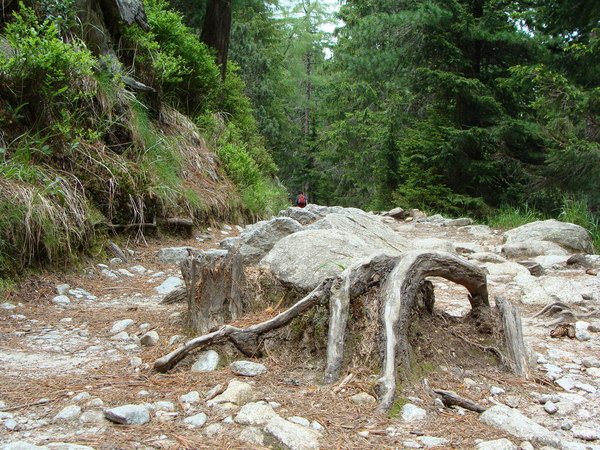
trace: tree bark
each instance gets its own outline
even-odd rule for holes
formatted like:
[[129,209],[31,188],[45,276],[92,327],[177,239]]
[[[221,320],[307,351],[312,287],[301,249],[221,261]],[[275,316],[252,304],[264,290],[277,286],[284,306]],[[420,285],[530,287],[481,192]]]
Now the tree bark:
[[231,0],[210,0],[207,7],[201,38],[204,43],[210,47],[216,50],[217,54],[216,62],[220,67],[222,80],[225,80],[226,74],[227,63],[229,42],[231,26]]

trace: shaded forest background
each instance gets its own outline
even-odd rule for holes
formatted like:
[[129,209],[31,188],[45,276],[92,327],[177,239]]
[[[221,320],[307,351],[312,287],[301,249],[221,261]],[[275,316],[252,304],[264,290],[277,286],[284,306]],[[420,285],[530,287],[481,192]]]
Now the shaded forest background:
[[[600,201],[600,4],[594,0],[346,0],[334,18],[317,0],[302,0],[288,6],[256,0],[135,0],[130,21],[121,15],[116,0],[4,0],[0,18],[0,280],[38,263],[69,264],[79,253],[93,253],[98,238],[130,226],[141,232],[145,225],[173,217],[187,217],[204,226],[221,221],[247,222],[275,213],[302,189],[313,203],[381,209],[400,206],[456,216],[471,215],[498,227],[554,216],[586,226],[595,236],[598,249]],[[340,22],[334,33],[327,33],[325,23]]]

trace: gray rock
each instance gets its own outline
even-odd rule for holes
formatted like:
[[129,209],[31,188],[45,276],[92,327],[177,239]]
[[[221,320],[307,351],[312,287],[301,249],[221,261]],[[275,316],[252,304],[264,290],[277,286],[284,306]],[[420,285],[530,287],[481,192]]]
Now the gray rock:
[[230,367],[233,373],[237,375],[253,377],[263,374],[267,372],[267,368],[262,364],[256,363],[249,361],[236,361],[232,363],[231,362]]
[[[265,426],[264,430],[276,445],[281,445],[292,450],[300,450],[319,449],[319,440],[320,434],[314,430],[290,422],[280,417],[275,417]],[[270,444],[268,438],[265,444]]]
[[67,305],[71,303],[71,302],[68,296],[64,295],[57,295],[59,296],[55,296],[52,300],[53,303],[60,305]]
[[234,419],[235,422],[242,425],[265,425],[272,419],[278,416],[270,405],[262,403],[246,403],[240,410]]
[[181,402],[186,403],[196,403],[200,402],[200,396],[198,392],[199,391],[191,391],[188,393],[180,396],[179,398]]
[[408,403],[402,406],[401,413],[401,417],[403,421],[410,422],[422,420],[426,417],[427,413],[425,410],[411,403]]
[[218,366],[219,362],[219,354],[213,350],[209,350],[200,354],[196,362],[192,365],[191,370],[193,372],[208,372],[216,370]]
[[264,436],[262,432],[258,428],[252,427],[246,427],[238,434],[238,439],[244,442],[258,446],[263,447],[264,445]]
[[490,388],[490,393],[493,395],[500,395],[505,394],[506,391],[503,389],[499,387],[494,386]]
[[360,393],[352,396],[351,399],[355,404],[360,405],[365,405],[367,406],[374,405],[378,402],[377,401],[373,396],[365,392]]
[[47,444],[47,448],[51,450],[94,450],[94,448],[92,447],[82,445],[67,443],[57,442],[59,443],[51,443]]
[[519,450],[519,448],[509,440],[505,438],[495,439],[497,440],[485,441],[478,444],[474,447],[478,450]]
[[560,440],[547,429],[525,416],[517,410],[503,405],[494,405],[481,414],[480,420],[486,424],[501,430],[520,439],[525,440],[544,445],[548,445],[559,446]]
[[158,401],[151,404],[151,408],[154,410],[159,411],[161,410],[166,411],[175,411],[175,407],[174,403],[167,401]]
[[72,400],[74,402],[78,402],[88,400],[92,397],[91,396],[88,392],[81,392],[73,397]]
[[37,446],[24,441],[17,441],[1,446],[0,449],[3,450],[49,450],[49,447],[45,446]]
[[70,285],[66,284],[58,284],[55,289],[56,289],[57,294],[62,295],[66,295],[71,288]]
[[305,208],[293,207],[289,207],[278,214],[279,217],[288,217],[293,219],[303,225],[310,223],[319,218],[320,216],[310,211]]
[[439,214],[434,215],[423,218],[417,220],[417,222],[422,223],[437,223],[441,224],[442,223],[446,220],[443,216]]
[[208,418],[206,414],[202,412],[202,413],[187,417],[183,420],[183,422],[187,427],[191,428],[195,428],[202,427],[206,422]]
[[142,366],[143,362],[143,360],[139,357],[133,357],[131,358],[130,359],[130,366],[134,368],[136,368]]
[[240,235],[241,240],[239,252],[245,265],[256,265],[273,247],[279,240],[303,229],[302,225],[298,221],[288,217],[277,217],[271,220],[258,222],[250,227]]
[[166,295],[172,292],[180,287],[184,285],[184,283],[182,279],[178,277],[168,277],[161,285],[155,287],[155,291],[159,294]]
[[504,263],[508,261],[505,258],[494,253],[486,252],[478,252],[467,255],[468,259],[478,261],[482,263]]
[[204,433],[208,436],[221,435],[224,433],[225,429],[221,424],[217,423],[213,423],[204,428]]
[[459,218],[457,219],[447,219],[443,222],[443,226],[450,227],[459,227],[472,225],[473,221],[471,218]]
[[130,319],[124,319],[118,321],[114,323],[109,333],[112,334],[116,334],[126,330],[130,325],[134,323],[134,320]]
[[567,257],[571,254],[559,245],[552,242],[531,240],[533,241],[519,242],[506,244],[501,247],[501,254],[506,258],[514,259],[529,258],[548,255],[563,256]]
[[423,239],[415,239],[412,243],[415,249],[420,250],[425,250],[442,251],[450,253],[455,253],[455,247],[453,243],[449,241],[437,238],[425,238]]
[[310,421],[307,419],[303,417],[297,416],[290,416],[292,417],[288,417],[287,420],[293,423],[307,427],[311,426],[310,425]]
[[127,332],[123,331],[119,333],[118,333],[111,337],[112,340],[123,341],[129,340],[129,335]]
[[82,413],[79,418],[79,422],[83,423],[92,424],[97,424],[108,423],[103,412],[99,410],[90,410]]
[[575,338],[581,341],[586,341],[591,340],[591,335],[589,331],[588,330],[590,324],[588,322],[582,321],[577,321],[575,324]]
[[81,414],[81,408],[77,405],[69,405],[61,410],[61,411],[54,416],[53,421],[56,422],[62,422],[71,421],[77,419]]
[[583,227],[570,223],[566,223],[551,219],[550,220],[533,222],[508,231],[504,233],[507,244],[511,244],[519,242],[526,242],[536,240],[554,242],[569,250],[578,252],[589,253],[593,253],[593,247],[590,234]]
[[187,258],[189,254],[188,250],[197,250],[191,247],[175,247],[171,248],[164,248],[158,251],[158,255],[159,261],[163,264],[172,264],[176,265],[179,264]]
[[213,404],[232,403],[241,406],[256,400],[260,397],[260,394],[256,392],[250,384],[234,379],[229,382],[227,389],[221,394],[217,396],[209,402],[209,406],[212,402]]
[[4,428],[10,431],[18,431],[20,427],[20,426],[16,421],[16,420],[11,418],[3,421]]
[[128,425],[141,425],[147,423],[150,419],[150,415],[147,406],[143,405],[137,405],[129,404],[118,407],[104,410],[105,417],[109,420],[113,422]]
[[416,438],[417,442],[418,441],[422,444],[427,448],[433,448],[441,446],[443,446],[449,443],[448,439],[431,436],[421,436]]
[[520,449],[523,450],[535,450],[534,446],[529,442],[528,441],[524,441],[520,443]]
[[600,368],[600,360],[594,357],[584,357],[582,361],[583,366],[587,368]]
[[226,238],[219,242],[219,247],[224,248],[222,249],[230,250],[237,247],[241,244],[242,240],[241,237],[228,237],[230,238]]
[[579,426],[572,428],[573,437],[587,441],[594,441],[600,439],[600,428],[595,429]]
[[312,421],[310,424],[310,427],[315,430],[320,432],[325,431],[325,429],[320,423],[316,421]]
[[140,339],[140,344],[144,346],[155,346],[159,341],[159,336],[157,332],[153,330],[144,334]]
[[558,410],[558,406],[554,403],[551,401],[547,401],[544,405],[544,410],[549,414],[555,414]]

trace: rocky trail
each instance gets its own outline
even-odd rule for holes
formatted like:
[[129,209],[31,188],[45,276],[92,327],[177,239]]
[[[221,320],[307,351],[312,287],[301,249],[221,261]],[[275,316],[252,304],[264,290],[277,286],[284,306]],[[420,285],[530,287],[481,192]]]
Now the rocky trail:
[[[166,374],[152,369],[153,362],[197,334],[186,328],[187,303],[162,304],[165,294],[183,284],[178,264],[166,257],[165,248],[192,247],[207,250],[219,247],[219,241],[243,236],[247,229],[227,225],[191,239],[149,239],[145,245],[128,246],[127,259],[96,262],[79,272],[42,274],[25,281],[0,308],[0,449],[47,449],[354,448],[600,449],[600,318],[592,313],[600,306],[600,258],[588,254],[583,265],[565,263],[572,254],[557,244],[544,239],[505,243],[501,230],[433,217],[422,221],[367,214],[370,219],[422,248],[449,251],[487,269],[490,300],[502,295],[521,309],[524,336],[535,357],[532,379],[519,379],[489,357],[489,364],[463,356],[475,352],[467,335],[455,336],[452,341],[436,329],[425,342],[436,356],[434,363],[422,367],[421,376],[401,385],[396,408],[386,415],[376,413],[372,373],[354,362],[346,367],[340,380],[332,385],[323,385],[323,363],[266,350],[263,358],[253,360],[221,350],[194,353]],[[436,308],[458,318],[469,311],[466,288],[434,277]],[[537,314],[546,304],[564,302],[580,320],[572,320],[575,337],[550,338],[554,318]],[[487,409],[483,414],[458,407],[449,408],[431,394],[431,388],[453,391]],[[256,323],[274,315],[282,306],[275,304],[239,319],[242,323]],[[537,263],[534,270],[516,262],[525,259]]]

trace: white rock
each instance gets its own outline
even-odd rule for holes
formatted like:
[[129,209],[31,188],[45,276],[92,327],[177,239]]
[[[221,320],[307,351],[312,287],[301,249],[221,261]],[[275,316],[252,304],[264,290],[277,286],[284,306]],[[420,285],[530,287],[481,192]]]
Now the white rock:
[[152,346],[156,345],[159,341],[159,336],[157,332],[153,330],[144,334],[140,339],[140,344],[144,346]]
[[150,419],[149,410],[147,406],[143,405],[137,405],[130,404],[106,410],[104,412],[106,418],[113,422],[128,425],[141,425],[147,423]]
[[71,303],[71,302],[68,296],[64,295],[57,295],[59,296],[55,296],[52,300],[53,303],[60,305],[67,305]]
[[156,401],[158,402],[154,402],[151,406],[152,409],[157,411],[161,410],[166,411],[171,411],[169,412],[175,411],[175,406],[172,402],[166,401]]
[[199,391],[192,391],[184,395],[182,395],[178,398],[184,403],[196,403],[200,402],[200,396],[198,392]]
[[61,295],[65,295],[70,289],[71,288],[70,285],[66,284],[59,284],[56,286],[56,290],[57,294]]
[[310,427],[315,430],[320,432],[325,431],[325,429],[320,423],[316,421],[312,421],[310,424]]
[[166,264],[179,264],[187,258],[189,254],[188,249],[193,250],[193,247],[175,247],[171,248],[164,248],[158,251],[158,257],[161,263]]
[[422,409],[415,405],[410,403],[408,403],[402,406],[401,413],[401,417],[403,421],[409,422],[421,420],[425,418],[427,414],[426,410]]
[[77,405],[69,405],[61,410],[61,411],[54,416],[53,421],[58,422],[70,421],[78,418],[81,414],[81,408]]
[[187,426],[191,428],[197,428],[202,426],[206,423],[207,419],[207,415],[204,413],[200,413],[195,415],[187,417],[183,420],[183,423]]
[[213,423],[209,425],[204,429],[204,433],[208,436],[218,435],[222,435],[223,434],[225,429],[224,428],[221,424],[217,423]]
[[140,274],[145,274],[147,271],[147,269],[140,265],[134,265],[136,266],[132,266],[128,269],[131,271]]
[[307,419],[303,417],[297,416],[290,416],[292,417],[288,417],[287,420],[293,423],[307,427],[311,426],[310,425],[310,421]]
[[555,414],[558,410],[558,406],[554,403],[551,401],[547,401],[544,405],[544,410],[549,414]]
[[135,275],[126,269],[122,268],[118,269],[117,268],[117,272],[122,275],[126,277],[133,278],[135,277]]
[[320,434],[312,429],[295,424],[277,416],[275,417],[265,426],[264,431],[269,435],[277,442],[281,445],[292,450],[318,449],[320,446],[318,441]]
[[378,402],[377,401],[373,396],[365,392],[361,392],[361,393],[353,395],[351,399],[355,404],[360,405],[374,405]]
[[600,360],[596,358],[592,357],[585,357],[587,358],[583,358],[582,363],[584,367],[589,368],[600,368]]
[[528,441],[524,441],[520,443],[520,449],[523,450],[535,450],[534,446],[529,442]]
[[237,375],[254,377],[263,374],[267,372],[267,368],[262,364],[256,363],[249,361],[236,361],[230,364],[231,371]]
[[573,437],[587,441],[594,441],[600,439],[600,428],[595,429],[584,427],[578,426],[572,428]]
[[184,283],[182,279],[178,277],[170,276],[162,283],[159,286],[155,287],[155,291],[159,294],[166,295],[184,285]]
[[116,280],[119,278],[117,274],[106,268],[107,269],[102,269],[101,273],[107,278],[112,280]]
[[494,386],[492,387],[491,387],[490,391],[492,395],[500,395],[505,394],[505,390],[499,387]]
[[112,340],[124,341],[129,340],[129,336],[127,332],[123,331],[119,333],[118,333],[111,337]]
[[82,414],[79,418],[79,423],[96,424],[109,423],[105,417],[104,413],[99,410],[90,410],[82,413]]
[[135,368],[139,367],[143,364],[143,360],[139,357],[132,357],[129,362],[130,366],[131,367]]
[[196,362],[192,365],[191,370],[193,372],[208,372],[216,370],[218,366],[219,362],[219,354],[213,350],[209,350],[200,354]]
[[14,419],[10,418],[3,421],[4,428],[10,431],[18,431],[20,427],[18,423]]
[[246,403],[240,410],[234,419],[235,422],[242,425],[265,425],[272,419],[278,416],[270,405],[259,403]]
[[497,428],[520,439],[531,441],[546,445],[552,445],[558,448],[560,444],[559,439],[548,430],[522,414],[518,410],[502,405],[494,405],[481,414],[480,420],[486,424]]
[[71,401],[78,402],[91,399],[91,395],[87,392],[81,392],[73,397]]
[[588,330],[590,324],[588,322],[582,321],[577,321],[575,324],[575,338],[581,341],[588,341],[591,339],[591,335],[589,331]]
[[114,334],[119,333],[126,330],[130,325],[134,323],[134,320],[130,319],[124,319],[118,321],[114,323],[109,333]]
[[430,436],[421,436],[416,438],[416,440],[417,440],[423,444],[426,448],[433,448],[441,446],[443,446],[449,443],[448,439]]

